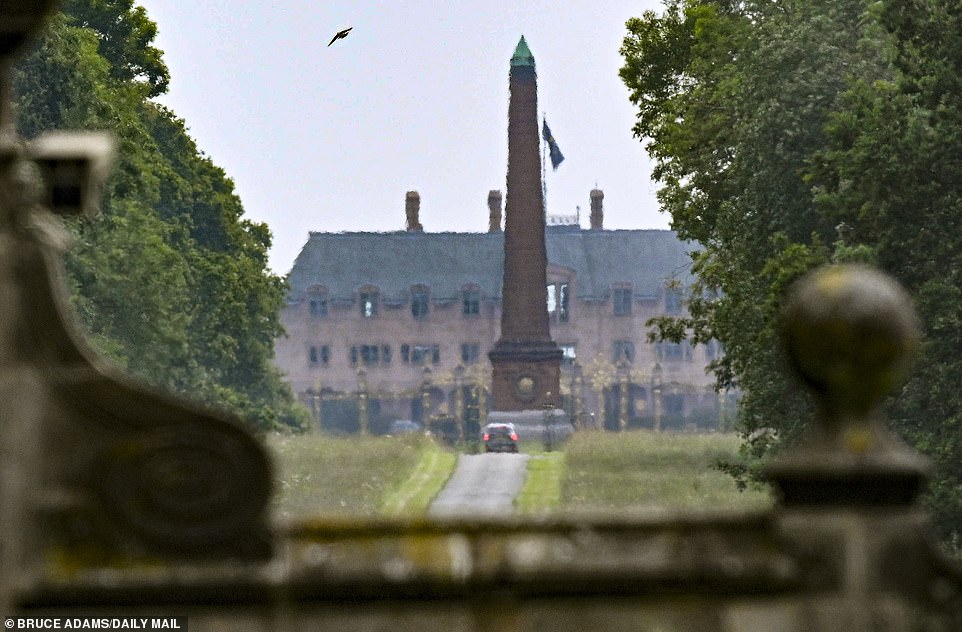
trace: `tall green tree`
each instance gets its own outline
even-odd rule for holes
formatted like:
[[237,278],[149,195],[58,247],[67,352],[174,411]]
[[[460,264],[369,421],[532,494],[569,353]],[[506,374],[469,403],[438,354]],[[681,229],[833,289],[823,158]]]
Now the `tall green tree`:
[[[655,158],[660,201],[681,236],[700,242],[693,265],[698,277],[689,302],[690,319],[657,321],[656,336],[717,338],[725,345],[726,357],[714,366],[720,387],[739,387],[745,394],[738,413],[742,431],[750,438],[761,427],[775,427],[784,439],[791,441],[811,414],[806,403],[790,384],[775,345],[774,319],[783,288],[805,270],[824,262],[855,259],[873,262],[897,277],[913,293],[926,331],[916,370],[890,407],[890,416],[901,433],[936,461],[937,471],[928,500],[942,534],[958,543],[962,530],[962,334],[962,240],[950,234],[962,214],[962,131],[962,7],[944,0],[786,0],[669,0],[662,15],[650,12],[628,24],[622,76],[640,113],[635,131]],[[748,454],[766,447],[748,444]]]
[[962,5],[944,0],[917,0],[910,2],[887,0],[874,4],[872,15],[892,38],[893,75],[885,80],[855,82],[846,95],[845,107],[833,116],[828,126],[829,144],[814,158],[811,179],[817,193],[818,210],[826,217],[846,227],[846,239],[851,245],[871,252],[879,265],[897,277],[912,293],[924,326],[923,343],[914,372],[900,396],[893,402],[891,415],[904,434],[935,461],[936,472],[928,502],[944,535],[962,545],[962,359],[962,235],[953,229],[962,221],[962,109]]
[[99,41],[99,54],[109,62],[111,76],[123,83],[136,82],[144,85],[148,97],[156,97],[166,92],[170,79],[168,70],[162,59],[162,52],[152,45],[157,33],[157,25],[148,18],[145,8],[134,5],[134,0],[66,0],[63,9],[73,23],[95,33]]
[[123,367],[146,380],[212,404],[231,407],[259,428],[302,425],[306,415],[271,363],[274,338],[282,333],[278,314],[285,294],[284,281],[267,270],[268,227],[245,220],[243,207],[228,176],[200,151],[175,113],[151,100],[165,91],[170,77],[159,50],[152,45],[157,27],[132,0],[68,0],[32,53],[19,65],[16,79],[21,133],[29,138],[51,129],[109,129],[119,138],[119,160],[106,187],[102,212],[97,218],[73,220],[70,225],[78,239],[68,261],[75,309],[97,345]]
[[789,382],[777,350],[774,315],[782,289],[801,272],[830,257],[835,228],[814,212],[811,189],[805,178],[810,155],[826,143],[823,128],[853,72],[880,72],[872,57],[864,53],[863,1],[805,0],[783,2],[707,0],[669,0],[662,15],[651,12],[630,21],[622,50],[626,62],[620,73],[639,112],[634,131],[657,162],[653,176],[662,183],[658,199],[681,237],[701,244],[693,264],[698,280],[689,298],[690,320],[658,322],[661,335],[677,338],[690,332],[697,343],[717,337],[727,354],[713,365],[721,387],[743,389],[740,414],[746,434],[765,426],[777,426],[783,434],[794,435],[810,413],[807,401]]

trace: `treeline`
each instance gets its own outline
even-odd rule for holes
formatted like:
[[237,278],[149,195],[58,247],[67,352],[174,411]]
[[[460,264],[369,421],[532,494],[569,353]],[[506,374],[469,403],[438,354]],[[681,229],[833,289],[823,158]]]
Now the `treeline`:
[[[924,325],[924,343],[907,385],[893,397],[887,413],[900,433],[935,461],[937,470],[927,501],[944,536],[958,547],[962,540],[962,230],[962,32],[962,4],[945,0],[666,0],[664,11],[630,20],[622,49],[624,65],[620,73],[639,112],[634,130],[656,161],[660,203],[681,236],[702,244],[693,262],[698,281],[690,291],[690,320],[658,322],[660,336],[721,340],[727,355],[713,366],[721,387],[743,389],[739,419],[745,436],[771,437],[757,429],[774,426],[782,439],[792,440],[811,414],[811,403],[792,386],[776,349],[775,316],[782,290],[803,272],[826,261],[870,261],[897,277],[912,293]],[[765,446],[748,444],[745,458],[764,456]]]
[[187,132],[184,121],[152,99],[166,92],[169,76],[161,51],[153,46],[157,27],[133,0],[68,0],[53,18],[46,33],[18,67],[15,82],[20,131],[27,139],[51,129],[101,129],[113,131],[119,144],[118,160],[106,187],[100,216],[69,221],[77,240],[67,260],[74,308],[96,346],[128,371],[148,381],[207,403],[231,408],[260,429],[301,426],[305,414],[271,363],[274,337],[282,333],[278,311],[285,295],[285,282],[266,268],[271,236],[267,226],[244,219],[242,205],[227,174],[199,149]]

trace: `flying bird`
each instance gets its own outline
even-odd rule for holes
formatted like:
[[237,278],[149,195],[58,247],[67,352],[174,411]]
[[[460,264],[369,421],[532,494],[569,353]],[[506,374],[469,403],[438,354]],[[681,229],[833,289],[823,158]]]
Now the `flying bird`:
[[336,33],[329,43],[328,48],[332,44],[339,39],[346,38],[349,33],[353,27],[349,27]]

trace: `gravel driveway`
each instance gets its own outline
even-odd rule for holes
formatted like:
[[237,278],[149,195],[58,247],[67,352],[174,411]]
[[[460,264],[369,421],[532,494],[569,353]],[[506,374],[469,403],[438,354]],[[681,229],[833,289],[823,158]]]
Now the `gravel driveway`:
[[446,485],[429,508],[428,515],[436,517],[508,515],[514,511],[513,501],[525,482],[528,454],[491,453],[474,455],[460,455],[457,467]]

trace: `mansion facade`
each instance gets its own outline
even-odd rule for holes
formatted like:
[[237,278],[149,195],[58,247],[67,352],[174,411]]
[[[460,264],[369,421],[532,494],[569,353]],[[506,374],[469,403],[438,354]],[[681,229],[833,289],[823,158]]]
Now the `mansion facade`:
[[[504,250],[499,191],[489,195],[490,228],[487,233],[424,232],[418,220],[419,199],[414,191],[407,194],[408,231],[339,233],[312,232],[289,273],[290,296],[281,316],[287,334],[275,343],[276,362],[297,395],[310,407],[322,429],[387,432],[393,420],[412,420],[426,424],[435,419],[483,420],[488,407],[491,371],[488,353],[499,338]],[[728,402],[716,394],[705,367],[721,352],[717,346],[647,342],[649,318],[684,314],[683,292],[691,280],[689,251],[693,248],[668,230],[605,230],[602,226],[602,191],[591,193],[591,228],[555,224],[546,227],[548,310],[551,335],[562,351],[561,404],[575,422],[610,429],[633,427],[713,426],[723,422]]]

